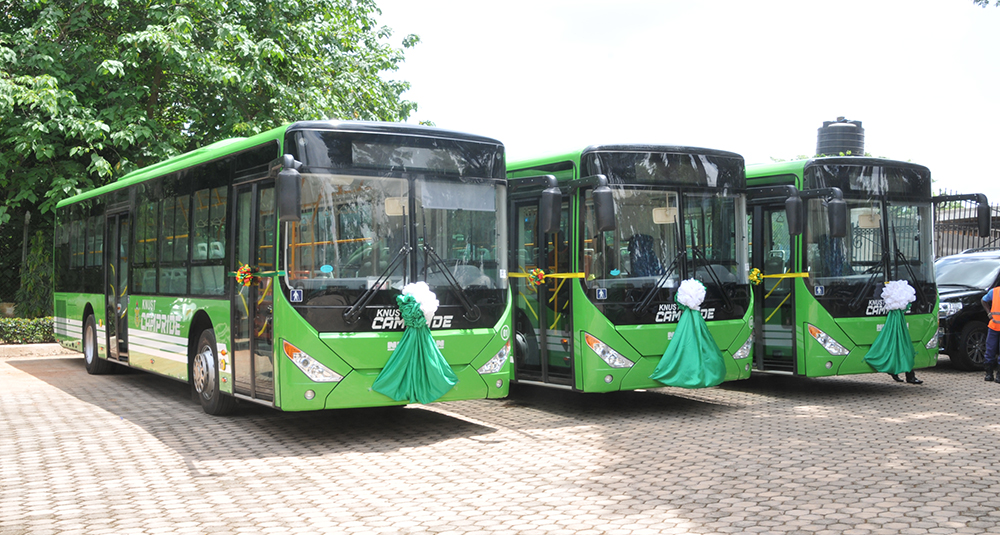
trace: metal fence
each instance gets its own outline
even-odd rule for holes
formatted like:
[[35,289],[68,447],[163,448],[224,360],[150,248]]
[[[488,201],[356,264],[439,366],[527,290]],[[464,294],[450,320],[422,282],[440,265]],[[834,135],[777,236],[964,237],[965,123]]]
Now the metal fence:
[[[991,205],[991,230],[989,236],[978,236],[977,211],[977,205],[975,201],[957,201],[944,203],[935,206],[934,214],[935,250],[935,258],[958,253],[969,249],[986,248],[1000,248],[1000,231],[998,227],[1000,215],[1000,205],[996,204]],[[957,195],[961,193],[952,191],[941,191],[945,195]]]

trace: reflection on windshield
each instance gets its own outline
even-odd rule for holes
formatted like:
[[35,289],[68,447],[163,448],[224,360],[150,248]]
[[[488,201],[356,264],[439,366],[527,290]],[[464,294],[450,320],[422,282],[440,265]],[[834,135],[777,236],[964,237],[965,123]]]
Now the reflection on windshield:
[[917,278],[916,282],[931,281],[931,228],[930,205],[926,203],[892,203],[887,206],[877,200],[848,200],[850,227],[849,235],[844,238],[832,238],[829,234],[827,209],[822,199],[810,199],[809,204],[809,217],[805,239],[805,263],[811,278],[839,279],[865,281],[877,271],[884,268],[883,264],[887,259],[890,273],[878,276],[893,280]]
[[[408,189],[406,180],[315,173],[303,174],[301,220],[292,226],[289,254],[288,274],[295,286],[310,289],[324,289],[330,287],[365,289],[376,280],[407,241],[404,213]],[[390,275],[391,286],[400,286],[407,266],[402,262]]]
[[942,259],[935,264],[937,282],[938,286],[952,285],[969,286],[987,289],[992,286],[1000,272],[1000,259],[978,258],[955,258],[951,259]]
[[662,286],[672,288],[677,286],[681,277],[698,279],[707,284],[747,282],[747,270],[739,268],[746,264],[745,247],[739,246],[736,236],[743,236],[745,220],[742,201],[741,197],[671,191],[654,191],[615,187],[614,191],[617,229],[597,234],[591,203],[587,210],[583,264],[585,277],[589,286],[610,287],[640,283],[653,284],[676,262],[667,279],[661,282]]
[[[503,190],[492,183],[466,183],[416,180],[416,219],[418,242],[417,271],[431,288],[446,287],[450,284],[442,270],[447,268],[462,289],[492,289],[505,287],[506,279],[500,279],[500,270],[506,267],[506,244],[500,238],[500,232],[506,225]],[[424,247],[430,247],[444,262],[437,262],[428,256]]]

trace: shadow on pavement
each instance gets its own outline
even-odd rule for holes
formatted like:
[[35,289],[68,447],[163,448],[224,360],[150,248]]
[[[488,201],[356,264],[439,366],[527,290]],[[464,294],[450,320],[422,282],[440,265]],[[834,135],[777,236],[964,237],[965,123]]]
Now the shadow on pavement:
[[495,432],[494,429],[416,406],[300,412],[282,412],[243,401],[234,415],[223,417],[208,416],[192,398],[188,384],[139,371],[101,376],[88,375],[81,357],[7,361],[9,365],[51,385],[74,397],[138,426],[187,458],[197,451],[197,460],[248,459],[287,455],[306,456],[356,452],[384,452],[429,445],[448,440],[480,436]]

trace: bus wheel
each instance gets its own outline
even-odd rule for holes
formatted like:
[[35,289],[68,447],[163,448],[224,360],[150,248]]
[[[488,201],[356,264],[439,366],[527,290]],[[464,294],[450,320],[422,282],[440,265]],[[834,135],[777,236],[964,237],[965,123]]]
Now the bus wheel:
[[954,350],[949,356],[954,366],[959,369],[969,371],[982,370],[984,366],[984,359],[988,329],[986,325],[980,322],[972,322],[963,327]]
[[222,393],[219,388],[218,359],[216,341],[213,329],[206,329],[200,334],[192,364],[192,383],[198,398],[205,412],[212,415],[223,415],[230,414],[235,408],[236,403],[235,399]]
[[98,345],[97,338],[96,323],[93,315],[88,315],[84,323],[83,336],[83,351],[86,368],[89,374],[94,375],[101,375],[113,372],[114,365],[106,360],[98,358]]

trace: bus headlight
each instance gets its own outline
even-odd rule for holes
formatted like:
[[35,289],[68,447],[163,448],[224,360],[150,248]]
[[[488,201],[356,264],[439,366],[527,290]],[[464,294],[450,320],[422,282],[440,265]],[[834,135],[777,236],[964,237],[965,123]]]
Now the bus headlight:
[[509,340],[502,349],[484,365],[477,370],[479,374],[487,374],[496,373],[500,371],[506,362],[509,355],[511,346]]
[[283,350],[286,356],[310,379],[315,382],[338,382],[342,380],[343,376],[331,370],[317,361],[288,342],[283,340]]
[[738,351],[733,354],[733,359],[740,359],[748,357],[753,346],[754,339],[752,332],[749,338]]
[[810,335],[820,343],[831,355],[840,356],[844,356],[849,354],[849,351],[843,346],[831,337],[819,329],[812,325],[807,325]]
[[940,330],[938,328],[925,346],[926,349],[934,349],[938,347]]
[[948,302],[944,301],[939,303],[939,318],[946,318],[954,315],[960,311],[963,307],[962,303],[958,302]]
[[587,333],[583,333],[587,345],[603,360],[610,366],[614,368],[628,368],[633,367],[634,363],[595,337]]

